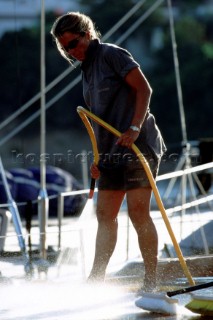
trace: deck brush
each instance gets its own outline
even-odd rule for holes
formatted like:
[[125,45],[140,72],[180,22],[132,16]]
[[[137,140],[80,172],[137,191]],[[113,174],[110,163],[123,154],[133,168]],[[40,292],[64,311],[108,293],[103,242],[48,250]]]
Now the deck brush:
[[206,316],[212,316],[213,318],[213,296],[198,295],[192,294],[192,299],[189,303],[185,305],[186,308],[194,313],[201,314],[199,315]]
[[[154,293],[144,292],[140,298],[135,301],[136,306],[145,310],[157,313],[166,314],[176,314],[177,312],[177,307],[178,299],[171,298],[171,297],[182,294],[206,288],[213,286],[213,281],[209,282],[180,289],[174,291],[162,292],[158,292]],[[191,307],[189,302],[188,306],[195,309],[196,309],[196,305],[198,310],[200,305],[204,306],[202,312],[206,311],[205,310],[205,305],[208,310],[208,304],[203,301],[203,303],[200,299],[198,304],[191,302]],[[209,306],[210,304],[211,306],[211,311],[213,308],[213,297],[209,300],[208,300],[206,296],[206,300],[209,301]]]

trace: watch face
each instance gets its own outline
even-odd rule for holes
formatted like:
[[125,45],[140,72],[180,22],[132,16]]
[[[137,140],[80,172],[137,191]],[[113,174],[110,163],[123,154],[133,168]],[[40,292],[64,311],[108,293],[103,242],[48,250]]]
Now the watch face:
[[136,126],[130,126],[130,128],[134,131],[140,132],[140,129]]

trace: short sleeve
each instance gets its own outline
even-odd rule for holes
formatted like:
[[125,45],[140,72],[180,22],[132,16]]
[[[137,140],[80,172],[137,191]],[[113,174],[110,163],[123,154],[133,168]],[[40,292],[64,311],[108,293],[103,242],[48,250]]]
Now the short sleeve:
[[141,67],[139,65],[128,51],[115,45],[106,45],[105,47],[104,58],[105,62],[118,74],[123,78],[129,73],[129,71],[137,67]]

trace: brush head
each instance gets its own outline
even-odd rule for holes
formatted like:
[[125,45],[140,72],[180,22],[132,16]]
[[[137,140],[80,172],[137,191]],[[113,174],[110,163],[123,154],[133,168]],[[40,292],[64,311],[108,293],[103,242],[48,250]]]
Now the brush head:
[[189,310],[195,313],[206,316],[213,316],[213,296],[206,296],[191,294],[192,298],[192,299],[185,307]]
[[156,313],[172,315],[177,313],[177,306],[178,300],[167,296],[166,293],[158,292],[160,293],[143,293],[141,297],[137,300],[135,301],[135,305],[140,308],[148,311]]

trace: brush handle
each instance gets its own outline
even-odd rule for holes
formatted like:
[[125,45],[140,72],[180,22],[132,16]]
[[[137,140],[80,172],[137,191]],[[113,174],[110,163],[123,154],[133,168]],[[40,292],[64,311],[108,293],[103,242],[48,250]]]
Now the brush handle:
[[95,187],[95,183],[96,181],[93,177],[91,180],[90,186],[90,190],[88,198],[91,199],[93,198],[94,191]]
[[171,291],[166,293],[167,295],[167,296],[171,297],[176,295],[183,294],[185,293],[194,291],[206,288],[213,286],[213,281],[212,281],[198,285],[196,285],[180,289],[175,291]]

